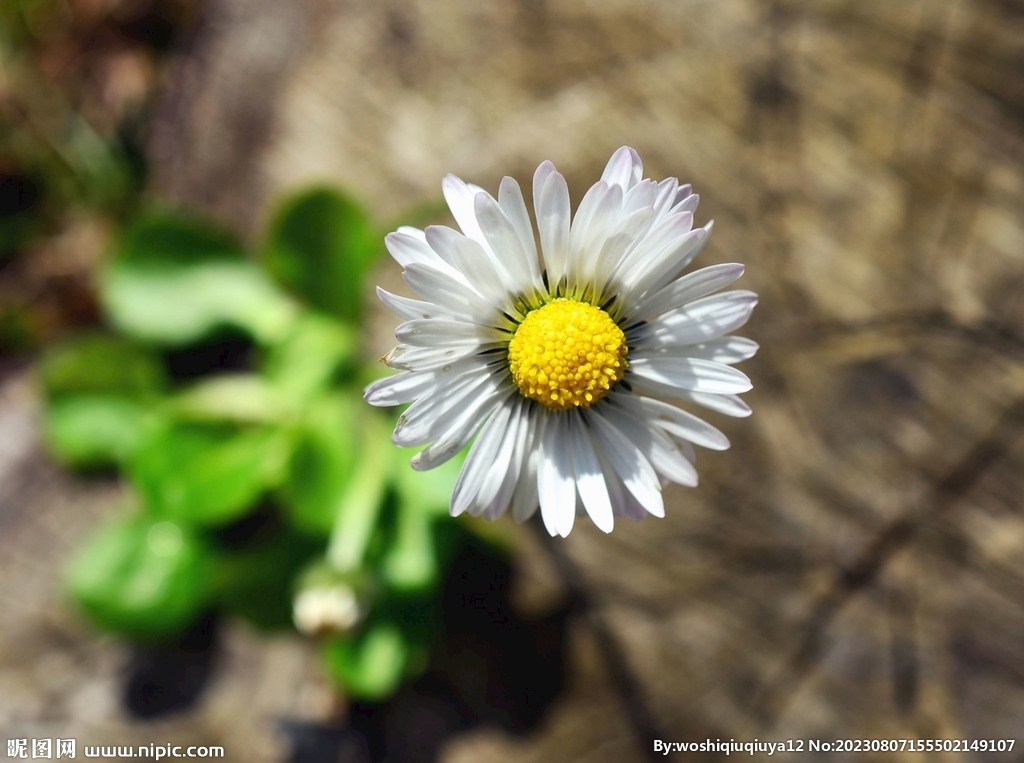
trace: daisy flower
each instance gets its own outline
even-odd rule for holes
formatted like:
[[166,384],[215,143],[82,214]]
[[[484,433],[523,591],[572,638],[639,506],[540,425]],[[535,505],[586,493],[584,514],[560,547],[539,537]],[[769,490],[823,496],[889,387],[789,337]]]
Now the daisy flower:
[[699,197],[673,177],[659,183],[643,177],[638,152],[624,146],[615,153],[572,217],[567,183],[551,162],[541,163],[532,179],[537,238],[519,184],[506,176],[496,197],[449,174],[442,182],[443,193],[461,232],[445,226],[402,228],[386,237],[386,247],[403,269],[403,280],[423,301],[377,291],[384,304],[405,321],[395,331],[400,344],[382,359],[399,373],[368,386],[365,400],[378,407],[412,403],[399,418],[392,440],[401,447],[428,446],[410,461],[417,470],[429,470],[448,460],[473,441],[452,493],[450,511],[494,519],[510,508],[515,521],[524,521],[539,508],[549,534],[568,536],[580,506],[601,530],[611,532],[615,517],[664,516],[663,484],[697,485],[693,444],[721,451],[730,445],[720,430],[665,400],[683,401],[739,418],[752,412],[736,395],[752,388],[748,377],[731,366],[754,355],[758,345],[749,339],[726,335],[746,323],[758,298],[750,291],[718,292],[742,276],[743,265],[724,263],[681,275],[706,242],[711,226],[692,228]]

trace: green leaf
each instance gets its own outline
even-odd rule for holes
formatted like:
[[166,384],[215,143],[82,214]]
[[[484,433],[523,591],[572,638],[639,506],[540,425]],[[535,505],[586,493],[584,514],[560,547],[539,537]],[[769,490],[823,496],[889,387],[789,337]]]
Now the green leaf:
[[207,222],[188,216],[166,212],[152,212],[141,218],[124,237],[118,252],[118,259],[140,263],[161,263],[167,265],[195,264],[212,261],[245,261],[245,256],[241,243],[229,233]]
[[341,498],[331,535],[327,555],[329,563],[339,572],[345,573],[358,569],[363,563],[370,543],[374,535],[388,489],[392,466],[389,450],[391,446],[381,416],[368,415],[363,418],[361,435],[362,445],[352,479],[348,483]]
[[238,239],[210,224],[187,217],[160,213],[147,215],[125,236],[116,258],[100,270],[98,277],[99,296],[112,322],[122,331],[143,340],[171,345],[181,345],[199,341],[220,327],[234,327],[247,332],[260,342],[272,342],[286,334],[296,312],[296,305],[268,279],[257,266],[246,260]]
[[352,361],[355,353],[356,337],[352,329],[322,314],[308,313],[299,318],[283,341],[268,350],[264,370],[269,379],[287,393],[300,398],[304,398],[329,384],[343,365]]
[[293,403],[261,377],[253,374],[229,374],[214,377],[199,383],[184,391],[174,398],[170,405],[172,412],[179,418],[195,421],[232,421],[240,423],[267,423],[281,420],[293,409]]
[[165,389],[169,382],[160,358],[150,351],[123,339],[100,335],[86,335],[66,342],[48,351],[39,365],[39,377],[44,390],[52,397],[69,393],[110,393],[136,397]]
[[434,586],[438,579],[439,570],[433,528],[435,517],[429,514],[412,502],[406,501],[398,505],[397,520],[392,541],[384,555],[382,571],[384,579],[388,587],[404,594],[421,592]]
[[264,254],[267,269],[279,282],[300,295],[317,307],[354,323],[359,318],[366,269],[381,247],[364,213],[352,200],[332,189],[320,187],[303,192],[286,201],[271,223]]
[[301,425],[298,441],[289,463],[288,475],[281,489],[282,498],[289,511],[290,520],[298,530],[325,536],[330,533],[342,504],[359,450],[358,435],[358,403],[347,396],[336,394],[314,401]]
[[410,649],[400,629],[394,624],[387,622],[380,622],[372,624],[355,639],[336,638],[325,640],[323,654],[329,673],[353,699],[374,701],[384,699],[393,693],[404,676],[410,655]]
[[279,483],[287,455],[287,442],[279,432],[267,429],[242,430],[225,426],[204,426],[193,424],[174,424],[157,429],[134,453],[129,470],[134,483],[156,514],[182,521],[211,526],[227,523],[244,515],[264,492]]
[[154,415],[137,402],[126,398],[100,395],[77,395],[63,397],[51,403],[45,413],[45,436],[48,445],[56,457],[69,464],[80,467],[93,467],[120,464],[127,460],[142,440],[146,429],[153,424]]
[[297,313],[297,306],[272,283],[254,264],[244,261],[217,260],[189,263],[167,262],[136,257],[114,260],[99,272],[98,292],[112,323],[120,330],[141,340],[175,346],[197,342],[222,327],[236,327],[262,343],[271,343],[285,336]]
[[143,519],[119,520],[97,533],[76,556],[69,568],[66,581],[70,597],[101,627],[139,639],[154,639],[173,635],[185,629],[209,603],[209,560],[206,548],[187,528],[170,522],[151,522]]

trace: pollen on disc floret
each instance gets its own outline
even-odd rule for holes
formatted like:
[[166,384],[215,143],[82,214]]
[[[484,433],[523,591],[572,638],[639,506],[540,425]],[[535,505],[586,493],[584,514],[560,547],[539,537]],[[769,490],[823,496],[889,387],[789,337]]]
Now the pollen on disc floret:
[[509,345],[509,365],[514,380],[523,395],[541,403],[551,410],[565,410],[576,407],[588,407],[605,396],[625,374],[627,347],[624,333],[606,312],[591,304],[560,297],[528,313],[517,329]]

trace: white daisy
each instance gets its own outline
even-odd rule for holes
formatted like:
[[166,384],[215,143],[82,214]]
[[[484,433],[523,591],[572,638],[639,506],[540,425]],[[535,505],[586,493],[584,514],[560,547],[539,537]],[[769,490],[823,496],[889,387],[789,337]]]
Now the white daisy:
[[549,533],[568,536],[580,505],[600,529],[611,532],[615,517],[663,516],[662,484],[697,485],[693,444],[722,451],[730,444],[717,428],[660,398],[689,402],[735,417],[752,412],[735,394],[751,390],[750,379],[731,365],[752,357],[758,346],[749,339],[725,335],[746,323],[758,299],[751,291],[716,293],[743,275],[743,265],[723,263],[680,276],[705,243],[712,227],[692,228],[698,197],[673,177],[659,183],[643,178],[637,151],[623,147],[614,154],[571,218],[568,185],[550,161],[537,167],[533,188],[540,252],[519,185],[510,176],[502,179],[497,198],[449,174],[441,187],[461,232],[442,226],[402,228],[386,237],[386,245],[419,301],[377,290],[385,305],[406,321],[395,331],[400,343],[383,360],[401,373],[369,385],[365,397],[374,406],[413,403],[399,418],[392,441],[406,447],[429,445],[410,462],[418,470],[431,469],[453,457],[476,436],[452,493],[450,512],[496,518],[510,507],[514,518],[522,522],[539,508]]

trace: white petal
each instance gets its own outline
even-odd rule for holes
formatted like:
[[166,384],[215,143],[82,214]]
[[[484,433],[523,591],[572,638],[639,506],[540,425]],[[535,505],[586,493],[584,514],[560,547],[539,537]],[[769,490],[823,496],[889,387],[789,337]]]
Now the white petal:
[[489,506],[508,479],[512,468],[511,462],[519,437],[520,413],[524,400],[520,397],[513,400],[508,407],[508,417],[501,426],[499,443],[484,463],[484,474],[467,507],[472,515],[478,516]]
[[400,415],[392,435],[392,442],[401,447],[414,447],[423,445],[435,439],[460,417],[462,409],[473,406],[474,401],[490,394],[502,385],[494,375],[469,373],[446,381],[445,385],[435,385],[426,393],[417,398],[413,404]]
[[[565,274],[570,226],[570,210],[568,188],[564,178],[551,166],[549,171],[545,167],[546,163],[539,167],[535,179],[535,209],[543,259],[547,274],[549,289],[553,294]],[[538,194],[536,184],[536,177],[543,175],[543,184]]]
[[729,366],[704,360],[689,358],[657,358],[645,357],[630,360],[627,375],[631,377],[635,375],[687,390],[720,394],[731,394],[749,391],[752,387],[750,380],[745,374]]
[[446,262],[423,240],[408,234],[395,232],[385,236],[385,245],[392,256],[404,269],[414,264],[428,267],[437,270],[454,279],[465,283],[465,278]]
[[570,418],[570,446],[576,478],[576,486],[584,507],[594,524],[605,533],[610,533],[614,525],[613,511],[605,481],[588,429],[584,424],[582,417],[573,412]]
[[542,517],[549,534],[567,536],[574,522],[576,507],[576,489],[571,456],[565,449],[566,441],[567,417],[554,414],[549,416],[541,442],[541,452],[538,468],[538,491]]
[[425,239],[428,245],[441,259],[450,265],[460,276],[465,281],[465,277],[459,272],[452,253],[452,247],[455,241],[464,235],[448,226],[438,225],[431,225],[426,228],[424,232]]
[[364,391],[364,398],[369,404],[380,407],[397,405],[413,401],[434,387],[434,375],[429,373],[417,373],[405,372],[377,380],[366,387]]
[[742,326],[748,321],[758,301],[757,295],[747,291],[737,290],[700,299],[657,317],[636,331],[627,331],[627,340],[636,348],[651,349],[704,343],[713,340]]
[[410,463],[415,470],[424,471],[435,468],[449,460],[465,447],[483,422],[495,407],[502,404],[511,397],[510,391],[505,385],[491,390],[479,397],[473,399],[471,403],[465,406],[447,429],[437,436],[436,440],[427,448],[412,458]]
[[630,309],[629,320],[646,320],[667,311],[683,306],[688,303],[714,293],[729,285],[741,277],[744,271],[744,265],[729,263],[703,268],[693,272],[642,298],[636,306]]
[[503,285],[506,291],[515,294],[524,294],[532,290],[534,286],[529,257],[520,240],[519,235],[512,223],[496,201],[487,194],[477,194],[476,199],[476,212],[478,221],[496,260],[508,276]]
[[651,464],[635,444],[631,442],[595,408],[590,408],[584,414],[598,450],[605,456],[628,490],[650,514],[660,517],[664,517],[664,507],[657,475]]
[[412,299],[389,293],[378,286],[376,290],[379,299],[389,310],[405,320],[422,319],[442,317],[451,319],[451,315],[433,303]]
[[602,304],[605,300],[605,293],[609,290],[611,274],[616,271],[626,253],[649,222],[653,214],[653,209],[648,207],[635,211],[622,219],[606,240],[597,257],[593,275],[595,290]]
[[508,277],[503,268],[499,270],[493,257],[481,244],[462,235],[453,243],[452,254],[459,269],[478,292],[495,308],[507,312],[511,311],[511,302],[508,287]]
[[729,365],[745,361],[754,356],[759,348],[757,343],[745,337],[727,336],[709,342],[688,346],[684,348],[670,348],[664,352],[684,352],[691,357],[700,358]]
[[713,450],[727,450],[730,446],[729,440],[721,431],[694,415],[677,407],[655,399],[619,393],[614,395],[615,402],[621,404],[639,418],[645,419],[648,425],[656,425],[675,436]]
[[472,187],[454,175],[449,174],[442,180],[442,190],[446,201],[462,233],[486,247],[487,244],[476,217],[474,198],[479,189]]
[[495,306],[489,304],[479,293],[448,275],[432,268],[414,264],[406,268],[402,275],[403,279],[412,290],[422,297],[456,316],[463,317],[473,322],[488,325],[503,325],[506,321]]
[[737,395],[706,393],[682,389],[677,386],[666,384],[634,375],[627,380],[635,392],[670,399],[685,400],[733,417],[743,418],[752,414],[751,409]]
[[482,511],[485,519],[494,520],[506,511],[513,500],[513,496],[517,487],[527,454],[531,426],[529,410],[533,407],[521,398],[518,402],[515,442],[503,480],[495,495]]
[[[570,234],[570,264],[568,268],[569,282],[579,294],[593,287],[596,267],[606,241],[609,235],[619,223],[621,217],[622,193],[620,186],[612,185],[604,192],[599,192],[594,195],[590,204],[585,207],[587,197],[582,203],[573,222]],[[603,184],[599,184],[594,188],[600,188]]]
[[495,360],[492,353],[484,354],[486,350],[503,345],[504,343],[485,343],[473,340],[464,342],[453,342],[441,347],[419,347],[403,344],[396,345],[382,360],[391,368],[409,371],[424,371],[447,365],[464,358],[475,357],[481,370]]
[[637,446],[657,472],[667,479],[682,485],[693,487],[697,485],[698,479],[696,471],[693,466],[678,450],[668,437],[658,430],[649,426],[643,421],[628,413],[623,407],[616,405],[607,405],[602,407],[602,415],[630,441]]
[[623,290],[623,300],[626,305],[635,300],[649,290],[659,289],[662,282],[667,283],[678,275],[701,249],[706,237],[706,230],[699,228],[678,237],[662,248],[644,259],[630,258],[629,271],[622,274]]
[[623,198],[622,209],[622,215],[627,215],[639,209],[650,207],[653,213],[654,206],[657,200],[658,190],[658,186],[653,180],[643,180],[630,188]]
[[537,476],[540,451],[538,443],[538,430],[543,427],[535,406],[527,406],[528,422],[520,473],[512,498],[512,514],[514,521],[521,523],[527,520],[535,513],[539,506],[539,498],[537,488]]
[[485,342],[497,342],[503,339],[508,339],[508,335],[494,328],[461,321],[437,319],[413,320],[399,325],[395,331],[395,335],[401,342],[420,347],[435,347],[446,348],[453,344],[475,341]]
[[642,163],[638,154],[634,149],[625,146],[620,148],[612,155],[602,175],[601,180],[610,184],[616,184],[620,186],[623,192],[627,191],[642,179]]
[[459,516],[471,505],[488,477],[496,456],[501,448],[505,439],[512,410],[512,405],[505,405],[497,408],[483,426],[468,454],[453,488],[450,505],[450,516]]
[[498,200],[499,205],[514,227],[527,258],[532,280],[536,289],[542,289],[539,262],[534,233],[527,208],[519,185],[513,178],[505,176],[500,184]]

